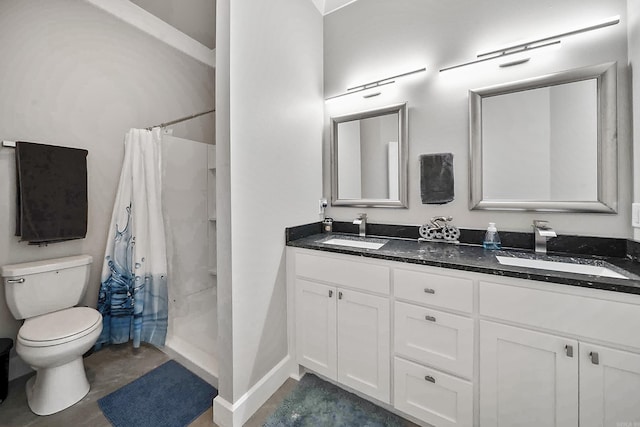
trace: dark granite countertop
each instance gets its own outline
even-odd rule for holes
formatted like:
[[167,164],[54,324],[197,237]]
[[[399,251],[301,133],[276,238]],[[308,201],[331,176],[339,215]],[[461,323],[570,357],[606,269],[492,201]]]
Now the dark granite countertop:
[[[583,255],[536,255],[533,251],[519,250],[507,250],[493,251],[484,249],[481,245],[461,244],[452,244],[437,242],[419,242],[415,239],[403,239],[384,236],[372,236],[371,239],[384,239],[389,241],[379,249],[374,250],[347,246],[339,246],[322,243],[333,236],[348,239],[358,239],[357,235],[346,233],[319,233],[313,231],[289,236],[287,246],[415,264],[458,270],[474,272],[567,285],[640,295],[640,263],[627,258],[615,257],[590,257]],[[575,263],[604,266],[631,279],[627,279],[589,275],[532,268],[503,265],[498,262],[496,255],[555,261],[571,259]]]

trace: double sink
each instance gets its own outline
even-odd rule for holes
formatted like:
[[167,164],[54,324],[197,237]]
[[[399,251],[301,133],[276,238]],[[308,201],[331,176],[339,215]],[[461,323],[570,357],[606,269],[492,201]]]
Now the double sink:
[[[495,256],[496,260],[502,265],[544,270],[622,279],[628,279],[632,278],[618,272],[615,267],[605,261],[588,259],[583,258],[577,259],[565,257],[553,256],[551,260],[530,258],[531,254],[525,254],[514,252],[502,251],[501,254],[508,254],[511,256],[499,255]],[[373,250],[378,250],[384,246],[390,240],[378,238],[354,236],[341,236],[317,241],[322,244]]]

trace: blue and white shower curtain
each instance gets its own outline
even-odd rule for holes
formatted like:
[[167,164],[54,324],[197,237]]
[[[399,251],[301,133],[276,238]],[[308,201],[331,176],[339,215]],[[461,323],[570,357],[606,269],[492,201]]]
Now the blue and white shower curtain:
[[124,343],[132,339],[135,348],[143,341],[162,347],[166,338],[168,319],[167,268],[165,236],[161,202],[161,129],[155,128],[151,130],[131,129],[125,136],[125,156],[111,221],[103,264],[98,303],[98,309],[103,316],[103,330],[96,344],[96,350],[107,344]]

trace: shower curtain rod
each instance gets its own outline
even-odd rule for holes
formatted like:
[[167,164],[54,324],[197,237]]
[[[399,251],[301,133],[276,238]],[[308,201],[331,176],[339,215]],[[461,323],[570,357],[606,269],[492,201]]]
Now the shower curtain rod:
[[154,128],[155,127],[159,127],[163,128],[178,123],[196,118],[200,116],[214,112],[215,112],[215,109],[214,109],[202,112],[181,118],[157,125],[145,128],[146,130],[150,130]]
[[[193,119],[206,114],[212,113],[216,111],[214,108],[210,110],[206,111],[195,114],[181,118],[157,125],[150,127],[144,128],[149,131],[155,127],[159,127],[163,128],[174,124]],[[16,141],[2,140],[2,147],[12,148],[16,148]]]

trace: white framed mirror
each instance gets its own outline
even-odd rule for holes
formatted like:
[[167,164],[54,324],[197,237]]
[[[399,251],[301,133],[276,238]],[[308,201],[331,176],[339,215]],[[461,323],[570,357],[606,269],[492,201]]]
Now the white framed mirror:
[[332,206],[383,207],[407,208],[407,121],[406,102],[377,109],[331,118],[331,170]]
[[607,63],[469,91],[470,128],[470,210],[519,210],[528,211],[617,213],[617,158],[616,63]]

